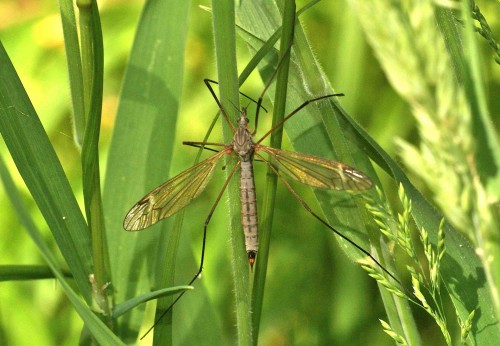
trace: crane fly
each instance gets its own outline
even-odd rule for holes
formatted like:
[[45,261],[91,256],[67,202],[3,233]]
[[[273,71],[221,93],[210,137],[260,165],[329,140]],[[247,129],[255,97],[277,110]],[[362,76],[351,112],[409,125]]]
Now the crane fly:
[[[124,229],[128,231],[142,230],[176,213],[188,205],[203,192],[212,177],[219,160],[226,155],[236,156],[238,160],[229,173],[205,221],[200,262],[197,272],[187,285],[191,285],[199,276],[203,269],[207,228],[216,207],[235,172],[240,168],[240,186],[241,222],[245,237],[246,253],[251,268],[255,264],[258,250],[258,221],[253,166],[254,157],[263,162],[271,169],[305,209],[314,217],[333,232],[345,240],[370,259],[396,282],[401,282],[372,255],[348,237],[344,235],[315,213],[291,186],[284,176],[315,188],[360,192],[371,188],[372,182],[368,176],[358,170],[343,163],[311,155],[264,146],[260,143],[293,116],[310,103],[337,96],[343,96],[343,94],[331,94],[318,97],[304,102],[256,141],[253,140],[257,129],[259,111],[263,97],[271,82],[272,77],[257,101],[254,130],[250,132],[246,106],[242,108],[236,126],[231,123],[227,114],[210,83],[218,83],[209,79],[203,80],[216,102],[225,120],[230,125],[234,137],[230,144],[203,142],[182,142],[186,145],[205,148],[205,146],[221,147],[214,155],[183,171],[148,193],[132,207],[125,217],[123,224]],[[177,297],[148,330],[141,339],[147,335],[187,291],[183,291]],[[269,159],[264,158],[263,153],[267,154]],[[246,94],[240,93],[254,102]]]
[[[235,127],[231,122],[210,84],[211,80],[205,79],[205,83],[214,97],[224,117],[230,126],[234,134],[232,142],[228,144],[200,142],[183,142],[183,144],[194,146],[214,146],[223,147],[217,153],[182,172],[151,191],[135,204],[127,214],[124,220],[123,226],[125,230],[134,231],[142,230],[174,214],[189,204],[202,193],[212,177],[217,163],[225,155],[237,155],[238,161],[231,170],[227,179],[206,222],[206,226],[218,201],[236,170],[240,167],[240,185],[241,221],[245,237],[245,243],[247,255],[250,266],[254,265],[258,249],[258,221],[253,166],[255,156],[264,162],[282,179],[281,173],[304,184],[317,188],[337,190],[362,191],[368,189],[372,186],[371,180],[363,173],[345,164],[311,155],[269,147],[259,144],[286,121],[309,103],[344,94],[332,94],[319,97],[305,102],[287,116],[257,141],[253,137],[256,132],[256,128],[251,132],[248,126],[247,107],[242,108]],[[286,181],[286,185],[305,207],[309,209]],[[256,124],[262,100],[262,95],[257,103]],[[262,153],[266,153],[270,159],[263,158]]]

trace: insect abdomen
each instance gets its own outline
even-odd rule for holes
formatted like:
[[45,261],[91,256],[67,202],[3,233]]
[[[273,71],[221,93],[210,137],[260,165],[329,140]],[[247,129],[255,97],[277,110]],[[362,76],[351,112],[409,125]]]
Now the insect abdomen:
[[241,214],[241,220],[243,229],[245,236],[245,242],[248,259],[251,266],[253,266],[258,249],[258,222],[255,187],[253,172],[253,166],[251,161],[241,161],[240,186]]

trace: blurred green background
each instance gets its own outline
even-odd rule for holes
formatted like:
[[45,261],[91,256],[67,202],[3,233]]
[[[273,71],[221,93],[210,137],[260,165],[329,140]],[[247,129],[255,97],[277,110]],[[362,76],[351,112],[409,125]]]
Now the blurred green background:
[[[311,345],[332,339],[336,345],[386,345],[394,343],[382,330],[378,322],[385,314],[376,284],[356,265],[347,260],[330,233],[303,210],[282,185],[278,192],[261,331],[259,340],[262,345]],[[345,1],[321,2],[300,17],[312,47],[336,91],[345,93],[340,103],[392,157],[397,156],[394,138],[403,138],[411,143],[418,143],[418,134],[408,106],[391,87],[365,40],[355,16]],[[17,1],[1,0],[0,5],[0,37],[50,137],[72,186],[81,203],[80,158],[72,137],[71,108],[61,24],[56,3],[49,1]],[[82,326],[81,321],[53,279],[27,282],[0,282],[0,345],[50,345],[77,344]],[[197,5],[211,6],[209,1],[192,2],[190,26],[185,55],[185,70],[183,92],[171,173],[178,173],[192,164],[197,150],[180,145],[183,140],[202,140],[217,106],[203,83],[203,78],[217,79],[210,14]],[[121,82],[143,2],[110,0],[100,2],[105,55],[104,98],[101,139],[101,170],[104,177],[107,150],[111,136]],[[234,336],[234,310],[230,275],[228,230],[223,199],[211,222],[203,280],[196,281],[195,286],[205,285],[217,315],[213,323],[220,325],[225,332],[223,339],[232,340]],[[37,249],[21,227],[1,186],[0,188],[0,264],[44,264]],[[187,259],[192,248],[198,257],[203,222],[223,182],[222,173],[211,182],[204,194],[187,209],[183,228],[192,230],[182,240],[177,284],[184,284],[196,272],[196,265]],[[424,339],[434,344],[442,338],[434,322],[417,309],[416,314]],[[500,95],[500,70],[492,59],[486,59],[484,67],[489,78],[489,95]],[[195,289],[184,297],[176,308],[176,318],[189,322],[190,306],[200,303]],[[47,244],[54,244],[44,222],[21,179],[16,179],[41,229],[45,231]],[[487,15],[498,11],[498,4],[485,1],[478,2],[494,31],[498,32],[500,16]],[[264,86],[256,73],[240,90],[257,98]],[[238,44],[240,71],[251,57],[241,39]],[[497,124],[500,107],[498,98],[490,97],[490,110]],[[15,167],[2,140],[0,152],[13,172]],[[312,192],[308,188],[296,186],[301,195],[314,206]],[[396,195],[396,188],[386,179],[387,192]],[[485,57],[491,54],[485,42],[479,40]],[[269,128],[270,119],[262,119],[260,130]],[[265,175],[257,172],[257,190]],[[194,321],[186,330],[196,331],[197,327]],[[298,8],[307,2],[298,0]]]

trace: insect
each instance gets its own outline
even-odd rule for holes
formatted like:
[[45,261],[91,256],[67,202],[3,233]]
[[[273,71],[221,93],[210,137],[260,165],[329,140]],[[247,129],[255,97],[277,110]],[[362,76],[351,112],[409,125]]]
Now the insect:
[[[206,222],[206,226],[214,209],[228,183],[236,171],[240,167],[240,184],[241,218],[242,225],[245,236],[245,243],[247,255],[250,266],[254,265],[258,250],[258,221],[253,166],[255,156],[265,163],[281,178],[281,173],[297,181],[313,187],[337,190],[364,191],[372,186],[371,180],[363,173],[343,163],[305,154],[278,149],[265,146],[260,143],[285,122],[308,104],[323,99],[344,94],[332,94],[319,97],[305,102],[259,139],[254,141],[256,130],[250,131],[248,125],[247,108],[242,108],[235,127],[231,122],[210,84],[211,80],[205,79],[205,83],[214,97],[225,119],[229,123],[234,135],[231,144],[195,142],[183,142],[183,144],[194,146],[203,146],[207,145],[222,147],[216,154],[184,171],[167,181],[150,192],[134,205],[125,217],[123,227],[129,231],[136,231],[144,229],[174,214],[189,204],[204,190],[213,175],[217,162],[225,155],[236,155],[239,159],[230,172],[227,180]],[[256,120],[262,100],[262,96],[257,103]],[[270,159],[266,159],[261,153],[266,153]],[[292,190],[295,196],[303,202],[297,194]]]
[[[229,144],[205,142],[183,142],[183,144],[198,147],[222,147],[214,155],[183,171],[148,193],[131,208],[124,219],[123,226],[126,231],[137,231],[149,227],[183,209],[202,193],[212,177],[219,160],[226,155],[234,155],[239,159],[229,173],[227,178],[205,221],[200,265],[197,272],[187,285],[191,285],[199,276],[203,269],[205,244],[208,224],[218,203],[230,181],[238,169],[240,169],[240,185],[241,219],[249,265],[253,268],[258,252],[258,221],[253,166],[255,157],[265,163],[278,177],[308,212],[332,231],[348,242],[369,258],[386,273],[395,280],[399,282],[385,267],[366,250],[338,231],[314,212],[290,185],[283,175],[312,187],[335,190],[344,190],[360,192],[369,189],[373,183],[367,175],[343,163],[311,155],[268,147],[261,144],[269,135],[302,109],[311,103],[344,94],[330,94],[311,99],[304,102],[274,126],[259,139],[255,141],[254,136],[257,130],[258,118],[263,98],[277,70],[276,70],[257,101],[254,130],[250,131],[246,107],[242,108],[235,127],[230,120],[224,108],[215,93],[210,83],[218,83],[209,79],[203,80],[214,98],[225,120],[229,125],[233,133],[233,140]],[[161,315],[143,337],[148,334],[183,295],[184,290]],[[268,160],[262,155],[267,153]],[[251,100],[247,95],[241,94]]]

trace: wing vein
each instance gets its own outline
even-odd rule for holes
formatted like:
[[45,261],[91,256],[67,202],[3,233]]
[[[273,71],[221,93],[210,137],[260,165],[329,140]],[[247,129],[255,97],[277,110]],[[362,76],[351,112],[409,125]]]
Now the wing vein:
[[338,190],[363,191],[373,186],[370,178],[363,173],[345,164],[339,162],[301,153],[282,150],[259,145],[256,150],[264,151],[269,154],[271,162],[277,166],[287,176],[295,180],[313,187]]
[[141,230],[150,226],[167,217],[172,215],[180,210],[190,203],[193,199],[197,198],[206,187],[212,176],[217,162],[226,153],[225,149],[221,151],[201,162],[185,170],[156,188],[143,197],[137,204],[133,206],[126,216],[123,225],[126,230],[132,231]]

